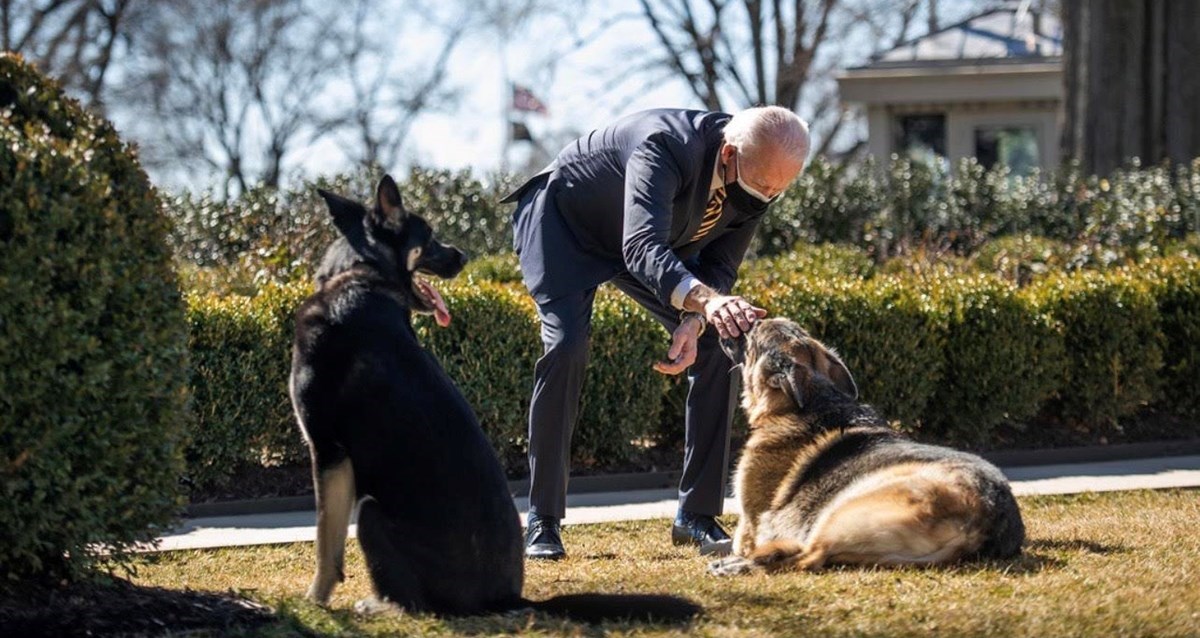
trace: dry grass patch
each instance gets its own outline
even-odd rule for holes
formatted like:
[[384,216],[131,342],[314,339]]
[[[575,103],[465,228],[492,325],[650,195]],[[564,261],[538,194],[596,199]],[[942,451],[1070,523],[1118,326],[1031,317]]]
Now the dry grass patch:
[[1023,557],[1013,561],[964,565],[945,569],[833,569],[821,573],[717,578],[705,575],[706,560],[693,551],[670,546],[666,520],[568,527],[564,537],[572,556],[563,562],[529,564],[525,596],[536,599],[569,592],[667,592],[687,596],[705,605],[706,613],[689,628],[615,623],[596,628],[528,614],[447,620],[423,616],[358,617],[350,611],[355,600],[369,595],[369,581],[356,542],[348,552],[347,581],[336,591],[329,611],[300,600],[311,574],[312,544],[303,544],[166,553],[148,558],[138,569],[137,583],[165,587],[241,591],[278,609],[279,624],[254,632],[277,636],[304,633],[347,635],[460,635],[711,636],[1200,636],[1200,544],[1195,539],[1200,520],[1200,490],[1168,490],[1019,499],[1027,520],[1029,540]]

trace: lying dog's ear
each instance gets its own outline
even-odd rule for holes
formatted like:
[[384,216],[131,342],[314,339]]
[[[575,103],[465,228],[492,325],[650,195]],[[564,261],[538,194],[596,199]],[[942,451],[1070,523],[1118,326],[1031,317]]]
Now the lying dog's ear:
[[377,186],[376,202],[372,213],[375,223],[384,224],[397,228],[403,223],[408,214],[403,205],[400,193],[396,183],[391,176],[385,174]]
[[857,400],[858,396],[858,390],[857,385],[847,367],[837,354],[836,352],[827,349],[825,353],[829,364],[829,368],[827,375],[837,389],[852,398]]
[[352,247],[360,248],[365,241],[365,234],[363,226],[363,218],[366,211],[362,204],[322,189],[318,189],[319,195],[324,199],[328,206],[335,226],[344,237],[348,240]]
[[767,382],[769,386],[782,390],[790,395],[800,410],[804,409],[804,391],[807,381],[807,372],[806,367],[789,359],[786,359],[773,367],[772,373]]

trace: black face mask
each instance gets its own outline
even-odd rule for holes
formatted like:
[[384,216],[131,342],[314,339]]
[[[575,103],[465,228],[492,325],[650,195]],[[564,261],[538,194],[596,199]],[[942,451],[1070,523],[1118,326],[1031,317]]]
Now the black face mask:
[[776,201],[778,197],[772,199],[771,202],[765,202],[747,193],[736,181],[726,186],[726,201],[737,209],[747,213],[760,214],[766,211],[770,203]]

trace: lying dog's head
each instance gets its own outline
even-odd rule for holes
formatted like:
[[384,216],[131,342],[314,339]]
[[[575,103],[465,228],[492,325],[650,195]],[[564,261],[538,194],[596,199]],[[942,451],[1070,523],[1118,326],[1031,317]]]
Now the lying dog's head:
[[787,319],[775,318],[760,321],[750,331],[737,339],[724,339],[721,345],[733,363],[742,365],[743,379],[743,404],[753,426],[757,417],[770,415],[804,413],[809,399],[821,392],[836,391],[851,399],[857,399],[858,389],[850,372],[835,352],[812,337],[795,322]]
[[395,181],[386,174],[377,186],[375,205],[370,209],[357,202],[323,190],[318,191],[328,205],[333,221],[341,236],[328,250],[317,274],[317,285],[357,265],[366,264],[385,279],[402,285],[403,289],[411,293],[409,304],[415,311],[434,312],[436,304],[435,293],[416,275],[427,274],[449,279],[459,274],[467,262],[467,256],[460,250],[437,241],[429,224],[419,216],[406,210]]

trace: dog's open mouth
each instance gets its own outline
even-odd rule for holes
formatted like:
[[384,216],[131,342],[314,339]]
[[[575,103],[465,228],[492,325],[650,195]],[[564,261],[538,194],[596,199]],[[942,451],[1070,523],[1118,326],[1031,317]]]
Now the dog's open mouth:
[[441,295],[429,281],[422,277],[414,275],[413,280],[413,292],[424,307],[419,309],[428,312],[432,312],[438,325],[446,328],[451,322],[451,316]]

